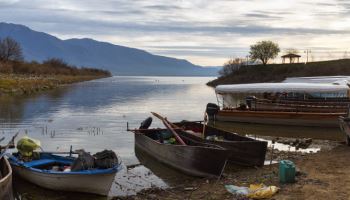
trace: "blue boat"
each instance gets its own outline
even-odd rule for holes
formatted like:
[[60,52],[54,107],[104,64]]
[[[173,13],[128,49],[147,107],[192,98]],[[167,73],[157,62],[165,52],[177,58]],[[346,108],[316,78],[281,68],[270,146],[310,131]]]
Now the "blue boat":
[[105,169],[91,169],[78,171],[60,170],[54,168],[63,168],[69,166],[71,166],[76,158],[71,156],[61,156],[50,153],[40,153],[40,159],[27,162],[20,161],[16,156],[16,154],[12,154],[8,155],[10,163],[14,173],[28,181],[44,188],[55,190],[77,192],[90,193],[107,196],[115,177],[116,173],[122,169],[121,163],[116,163],[113,167]]

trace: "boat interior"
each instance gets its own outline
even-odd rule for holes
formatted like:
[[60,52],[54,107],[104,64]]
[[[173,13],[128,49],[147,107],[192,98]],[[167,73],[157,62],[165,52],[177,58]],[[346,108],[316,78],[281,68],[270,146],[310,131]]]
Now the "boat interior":
[[[71,166],[74,160],[74,158],[70,157],[62,157],[48,154],[42,153],[40,153],[38,158],[32,160],[24,163],[28,167],[29,167],[42,170],[46,170],[63,171],[67,166]],[[12,154],[16,157],[18,157],[18,154],[16,153],[14,154]]]
[[[240,135],[229,132],[214,128],[210,126],[206,126],[204,132],[204,137],[213,136],[220,136],[225,141],[256,141],[253,139],[248,137],[240,136]],[[198,122],[189,122],[183,121],[185,122],[175,123],[176,124],[187,131],[190,131],[196,133],[198,133],[194,135],[198,135],[198,134],[202,135],[203,131],[203,124]]]
[[0,180],[10,173],[9,169],[4,159],[6,158],[2,157],[0,160]]
[[[173,135],[169,130],[165,129],[150,129],[147,131],[143,131],[144,135],[159,143],[163,144],[174,145],[178,145],[181,143],[178,143]],[[183,135],[179,135],[184,142],[188,145],[193,146],[198,146],[216,148],[223,149],[222,147],[215,145],[211,144],[207,144],[202,142],[197,141],[189,137],[187,137]]]

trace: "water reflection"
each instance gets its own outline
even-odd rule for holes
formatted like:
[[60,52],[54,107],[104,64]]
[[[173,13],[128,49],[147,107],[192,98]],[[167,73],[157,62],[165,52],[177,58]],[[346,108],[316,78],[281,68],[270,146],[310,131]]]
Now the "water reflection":
[[[21,136],[27,134],[31,137],[41,140],[43,149],[49,151],[69,151],[70,145],[75,149],[83,148],[92,153],[106,149],[114,150],[122,159],[125,165],[142,163],[146,166],[140,166],[129,170],[125,169],[116,175],[116,180],[111,189],[110,196],[133,194],[145,187],[165,187],[178,184],[183,179],[187,178],[147,157],[134,151],[134,139],[133,134],[126,131],[126,123],[129,122],[132,128],[139,127],[139,123],[149,116],[151,111],[155,111],[168,117],[170,121],[193,120],[201,120],[207,103],[216,101],[215,91],[204,84],[214,78],[187,77],[113,77],[76,84],[32,96],[10,98],[0,97],[0,136],[10,137],[19,130]],[[338,130],[318,129],[307,127],[291,127],[244,124],[234,124],[216,123],[218,127],[253,136],[260,135],[313,137],[341,139],[337,135]],[[55,199],[96,199],[95,196],[75,194],[68,194],[41,189],[26,182],[15,179],[15,188],[18,199],[44,199],[48,200]],[[152,127],[163,127],[162,123],[158,120],[154,120]],[[314,136],[304,136],[309,134]]]
[[[134,143],[132,133],[126,132],[126,123],[129,122],[131,126],[138,127],[140,122],[145,118],[150,115],[150,111],[156,111],[167,115],[171,120],[178,121],[183,119],[196,120],[200,119],[203,115],[206,103],[216,99],[213,90],[204,84],[212,78],[185,77],[113,77],[81,83],[28,97],[0,99],[0,118],[0,133],[7,137],[18,131],[20,132],[20,136],[27,134],[31,137],[41,140],[43,149],[49,151],[68,151],[72,144],[74,149],[83,148],[93,153],[106,149],[114,150],[122,159],[125,165],[140,163],[134,153]],[[128,171],[126,170],[116,176],[116,183],[112,185],[111,196],[132,194],[144,187],[159,186],[164,188],[167,184],[155,175],[142,177],[150,172],[147,168],[141,166]],[[17,185],[19,196],[31,196],[38,200],[42,191],[36,187],[31,190],[23,190],[22,185]],[[61,194],[49,190],[46,199],[57,199]],[[153,126],[161,126],[160,121],[155,121]]]

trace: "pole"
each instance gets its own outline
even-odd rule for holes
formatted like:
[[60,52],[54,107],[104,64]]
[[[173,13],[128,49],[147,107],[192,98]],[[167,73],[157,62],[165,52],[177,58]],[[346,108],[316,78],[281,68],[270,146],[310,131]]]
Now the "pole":
[[178,142],[183,145],[187,145],[186,144],[182,139],[176,132],[173,127],[177,128],[177,126],[176,126],[170,122],[164,117],[163,117],[160,115],[154,112],[151,112],[154,116],[163,121],[163,123],[167,129],[171,131],[175,137]]

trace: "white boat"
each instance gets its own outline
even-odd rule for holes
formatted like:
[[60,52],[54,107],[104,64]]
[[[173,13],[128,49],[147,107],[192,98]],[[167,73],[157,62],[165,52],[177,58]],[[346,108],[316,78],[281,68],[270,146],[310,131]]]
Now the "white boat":
[[[348,84],[328,83],[255,83],[251,84],[220,85],[215,88],[217,97],[218,105],[208,104],[206,110],[210,120],[219,121],[252,123],[285,125],[308,126],[331,127],[339,127],[338,122],[338,117],[345,115],[347,107],[350,101],[350,90]],[[262,99],[251,96],[251,94],[264,97]],[[243,96],[246,97],[243,104],[240,98]],[[260,100],[269,100],[265,102]]]
[[13,199],[12,184],[12,170],[10,165],[8,161],[5,157],[2,157],[0,160],[0,200],[11,200]]
[[51,169],[54,166],[71,166],[75,158],[73,157],[67,157],[55,155],[48,153],[40,153],[40,159],[27,162],[20,161],[13,155],[9,156],[9,160],[13,169],[14,173],[26,180],[44,188],[55,190],[90,193],[107,196],[115,177],[116,173],[122,169],[121,163],[119,163],[111,168],[105,169],[93,169],[77,171],[58,171]]

